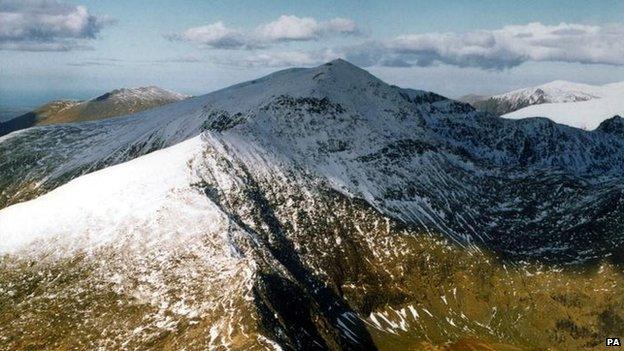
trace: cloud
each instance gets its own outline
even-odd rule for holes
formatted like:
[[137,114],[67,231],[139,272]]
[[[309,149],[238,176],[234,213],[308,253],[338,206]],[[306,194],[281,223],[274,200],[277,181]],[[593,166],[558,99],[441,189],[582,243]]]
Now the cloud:
[[88,48],[87,41],[96,38],[102,28],[106,25],[112,23],[112,19],[107,17],[95,16],[89,13],[86,7],[73,5],[53,0],[3,0],[0,4],[0,49],[9,50],[42,51],[65,51]]
[[255,34],[260,39],[268,42],[291,41],[303,41],[316,40],[324,36],[339,34],[356,34],[359,32],[355,22],[349,19],[341,18],[335,18],[326,22],[319,22],[315,19],[311,17],[305,17],[301,18],[293,15],[282,15],[275,21],[260,26],[256,29]]
[[201,46],[218,49],[253,49],[266,48],[279,42],[300,41],[311,41],[327,37],[341,35],[355,35],[360,33],[356,23],[350,19],[340,18],[335,18],[325,22],[320,22],[311,17],[299,17],[291,15],[282,15],[276,20],[259,26],[252,30],[247,31],[227,27],[222,21],[203,26],[190,28],[182,33],[168,34],[164,36],[171,40],[190,42]]
[[247,45],[244,36],[240,31],[226,27],[222,22],[217,22],[209,25],[191,28],[180,34],[169,34],[165,36],[171,40],[177,40],[190,42],[204,46],[213,48],[226,49],[234,49],[241,48]]
[[562,23],[558,25],[546,25],[539,23],[531,23],[524,25],[507,26],[496,30],[482,30],[463,33],[431,33],[402,35],[388,41],[352,47],[349,51],[349,55],[356,57],[368,56],[368,63],[386,66],[427,66],[440,63],[463,67],[477,67],[485,69],[502,69],[514,67],[528,61],[546,62],[545,61],[593,64],[624,65],[624,24],[615,24],[602,26]]
[[[332,48],[333,57],[343,57],[360,66],[406,67],[424,67],[441,64],[463,67],[472,67],[490,70],[501,70],[516,67],[525,62],[560,62],[589,64],[624,65],[624,24],[589,25],[585,24],[563,23],[556,25],[547,25],[539,23],[531,23],[523,25],[512,25],[493,30],[478,30],[460,33],[430,33],[404,34],[388,40],[368,40],[355,45]],[[313,41],[333,35],[351,35],[360,33],[356,25],[352,20],[337,18],[323,22],[310,18],[284,15],[272,22],[261,25],[250,31],[237,30],[228,28],[220,22],[208,26],[189,29],[180,37],[184,40],[215,48],[234,49],[263,49],[246,52],[221,61],[225,64],[240,66],[281,66],[308,65],[319,62],[319,58],[327,57],[322,50],[312,51],[278,51],[277,43],[297,41]]]

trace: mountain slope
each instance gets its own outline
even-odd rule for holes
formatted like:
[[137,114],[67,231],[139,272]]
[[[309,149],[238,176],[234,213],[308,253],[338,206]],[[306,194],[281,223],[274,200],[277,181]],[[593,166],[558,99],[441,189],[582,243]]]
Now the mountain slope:
[[467,96],[461,99],[482,111],[489,112],[506,118],[517,119],[532,117],[546,117],[556,122],[578,128],[589,130],[595,129],[603,121],[611,117],[624,114],[624,105],[622,97],[624,93],[624,83],[615,83],[598,86],[562,81],[554,81],[540,86],[516,90],[508,93],[487,97]]
[[558,80],[538,86],[516,90],[503,94],[480,98],[467,96],[470,101],[466,101],[477,109],[498,115],[502,115],[508,113],[530,106],[535,105],[555,103],[567,103],[593,100],[611,96],[619,93],[619,87],[621,83],[608,84],[603,86],[594,86],[590,85]]
[[[617,330],[622,283],[609,264],[602,265],[599,274],[533,265],[507,265],[489,254],[465,250],[434,234],[428,235],[380,214],[365,204],[316,187],[311,179],[296,179],[259,149],[246,148],[243,154],[229,147],[243,148],[239,141],[207,135],[80,178],[36,200],[0,211],[0,226],[17,229],[13,233],[34,243],[24,252],[24,242],[12,242],[0,272],[0,285],[5,291],[0,335],[9,337],[11,347],[32,345],[101,346],[150,349],[184,348],[272,349],[276,343],[285,349],[427,349],[425,343],[436,344],[461,337],[485,339],[487,345],[511,344],[535,348],[550,345],[554,334],[567,346],[602,342],[602,334]],[[69,329],[41,328],[52,321]],[[31,221],[36,213],[34,224],[15,225],[15,221]],[[331,289],[323,291],[314,280],[320,280]],[[66,311],[57,319],[55,310]],[[359,330],[362,319],[367,331]],[[368,344],[368,333],[376,346]]]
[[502,115],[504,118],[517,119],[539,116],[548,118],[556,122],[587,130],[591,130],[595,129],[604,121],[616,115],[624,115],[624,89],[622,89],[620,94],[587,101],[567,103],[555,103],[530,106]]
[[[157,349],[177,348],[286,349],[425,349],[451,340],[462,346],[477,340],[503,347],[543,348],[556,346],[554,339],[574,350],[600,345],[605,335],[618,334],[624,317],[620,275],[613,274],[622,257],[624,140],[618,135],[620,120],[614,119],[592,133],[564,126],[545,119],[510,120],[494,117],[433,93],[392,87],[341,59],[312,69],[291,69],[199,97],[127,117],[75,125],[38,127],[0,138],[2,184],[4,204],[14,203],[57,189],[30,201],[0,210],[0,248],[5,254],[0,262],[1,313],[0,334],[15,348],[48,345]],[[58,310],[76,311],[61,316],[67,328],[41,328],[55,320]],[[100,311],[122,311],[111,315]]]
[[[615,134],[598,131],[590,133],[555,124],[544,119],[514,121],[492,117],[475,111],[468,106],[431,93],[389,87],[364,71],[341,61],[315,70],[288,70],[201,97],[124,118],[96,123],[31,129],[0,139],[5,165],[2,179],[4,204],[10,204],[47,191],[83,173],[121,162],[209,131],[227,134],[234,131],[258,143],[265,149],[329,180],[333,189],[365,200],[384,214],[443,232],[459,242],[488,241],[513,255],[503,231],[522,230],[530,223],[538,224],[530,233],[540,238],[538,242],[523,243],[516,254],[531,255],[531,251],[541,252],[549,245],[559,246],[555,233],[576,229],[586,221],[579,218],[563,222],[551,220],[571,211],[593,213],[590,222],[598,220],[609,196],[603,196],[596,202],[596,193],[605,192],[617,201],[620,195],[619,179],[624,167],[622,150],[624,141]],[[613,229],[606,223],[593,233],[595,244],[601,246]],[[536,195],[554,200],[536,212],[523,211],[524,206],[532,206]],[[549,189],[551,184],[566,180],[570,188],[561,194]],[[554,199],[568,196],[569,205],[561,212]],[[575,247],[584,243],[570,242],[571,259],[577,259]],[[466,208],[455,215],[456,202]],[[509,211],[518,212],[518,218],[509,216]],[[617,208],[608,215],[619,216]],[[316,115],[329,115],[327,120]]]
[[33,126],[97,120],[134,113],[188,98],[187,96],[153,86],[148,87],[130,88],[117,89],[92,99],[85,101],[59,100],[51,102],[40,107],[35,110],[0,124],[0,136],[5,135],[11,132]]

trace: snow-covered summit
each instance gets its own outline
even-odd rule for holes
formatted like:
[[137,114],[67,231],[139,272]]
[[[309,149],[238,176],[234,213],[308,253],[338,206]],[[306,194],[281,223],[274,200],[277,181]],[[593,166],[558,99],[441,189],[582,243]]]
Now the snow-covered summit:
[[88,100],[89,101],[103,101],[113,99],[120,101],[131,102],[139,100],[159,100],[157,99],[176,101],[185,99],[191,96],[189,96],[155,86],[143,86],[145,87],[125,88],[116,89]]
[[545,103],[565,103],[585,101],[596,99],[612,97],[624,93],[624,82],[611,83],[599,86],[572,82],[561,80],[557,80],[539,86],[515,90],[504,94],[497,95],[490,97],[493,99],[506,101],[517,104],[524,101],[530,102],[531,105]]
[[332,101],[362,109],[371,104],[370,98],[375,90],[384,90],[386,94],[391,94],[396,97],[400,96],[398,90],[389,86],[368,72],[342,59],[337,59],[316,67],[307,69],[295,68],[279,71],[264,77],[237,85],[200,97],[205,103],[214,104],[223,108],[235,107],[242,109],[268,102],[278,96],[286,95],[297,98],[304,97],[327,98],[331,97]]
[[516,90],[502,94],[477,99],[471,98],[469,102],[478,109],[500,115],[514,111],[527,106],[550,103],[562,103],[593,100],[601,98],[609,94],[609,90],[607,87],[595,86],[561,80],[557,80],[542,85],[526,88]]
[[[531,117],[545,117],[559,123],[587,130],[592,130],[598,127],[601,122],[616,115],[624,115],[624,82],[596,86],[577,84],[570,84],[556,83],[551,91],[559,91],[557,97],[540,104],[528,106],[503,115],[503,117],[515,119]],[[562,86],[566,86],[566,90],[562,90]],[[584,93],[587,98],[582,98]]]
[[504,94],[491,97],[495,99],[506,100],[513,102],[517,102],[525,100],[532,104],[565,102],[584,101],[602,97],[602,91],[597,87],[589,85],[560,80],[557,80],[537,87],[521,89]]
[[622,103],[624,94],[624,82],[613,83],[597,86],[560,80],[556,80],[545,84],[533,87],[520,89],[506,93],[488,97],[478,98],[467,96],[462,99],[482,111],[488,112],[508,118],[545,117],[562,124],[584,129],[594,129],[605,119],[624,112],[624,107]]

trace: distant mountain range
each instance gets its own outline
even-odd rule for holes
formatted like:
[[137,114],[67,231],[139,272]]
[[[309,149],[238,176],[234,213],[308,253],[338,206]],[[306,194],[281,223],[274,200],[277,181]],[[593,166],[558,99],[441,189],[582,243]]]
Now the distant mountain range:
[[504,119],[435,93],[392,86],[342,59],[316,67],[289,69],[211,93],[123,117],[85,123],[45,125],[0,137],[0,341],[7,350],[54,348],[58,349],[199,350],[569,350],[600,349],[606,336],[624,335],[624,158],[624,119],[612,116],[592,132],[561,125],[545,118]]
[[188,98],[188,96],[153,86],[148,87],[128,88],[117,89],[92,99],[84,101],[66,100],[57,100],[46,104],[32,111],[4,122],[0,124],[0,137],[14,131],[35,126],[96,120],[119,116],[138,112]]
[[470,104],[479,110],[514,119],[532,117],[546,117],[558,123],[565,124],[579,128],[591,130],[596,128],[603,121],[616,115],[624,115],[624,82],[614,83],[598,86],[562,81],[555,81],[535,87],[521,89],[498,95],[490,96],[467,95],[459,99]]

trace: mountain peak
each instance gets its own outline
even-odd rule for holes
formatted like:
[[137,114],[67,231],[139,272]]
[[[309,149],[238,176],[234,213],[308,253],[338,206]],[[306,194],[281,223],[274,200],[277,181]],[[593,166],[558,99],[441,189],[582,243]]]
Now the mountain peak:
[[312,68],[313,79],[327,88],[336,89],[352,88],[356,86],[362,87],[382,84],[385,85],[385,83],[367,71],[343,59],[336,59],[322,65]]
[[388,96],[394,89],[368,72],[342,59],[337,59],[317,66],[309,68],[291,68],[279,71],[257,79],[232,86],[213,93],[202,96],[200,100],[205,104],[215,104],[223,109],[235,106],[239,111],[272,101],[277,97],[286,96],[297,98],[330,98],[333,102],[345,105],[359,105],[362,109],[369,104],[370,97],[375,95],[375,90],[384,90]]
[[364,73],[370,76],[373,76],[365,70],[343,59],[339,58],[328,62],[322,65],[317,67],[317,69],[322,69],[324,68],[336,72],[345,72]]
[[325,63],[324,65],[327,66],[337,66],[350,67],[360,69],[359,67],[353,64],[346,60],[341,58],[336,58],[338,59],[335,59]]
[[609,88],[561,80],[555,80],[541,85],[514,90],[506,93],[496,95],[479,100],[474,100],[470,103],[478,109],[500,115],[505,115],[530,106],[544,104],[577,102],[586,101],[603,98],[611,94]]
[[312,75],[314,81],[321,82],[326,81],[329,76],[335,79],[331,82],[338,83],[342,80],[346,80],[353,83],[373,80],[380,81],[379,79],[375,77],[367,71],[343,59],[339,58],[309,69],[309,71]]
[[92,99],[89,101],[104,101],[113,98],[126,99],[130,98],[134,99],[138,98],[149,99],[156,99],[160,98],[176,100],[180,100],[188,97],[188,96],[181,94],[152,85],[150,86],[143,86],[131,88],[121,88],[115,89]]
[[624,118],[618,115],[612,117],[601,122],[596,130],[606,133],[620,136],[624,136]]

